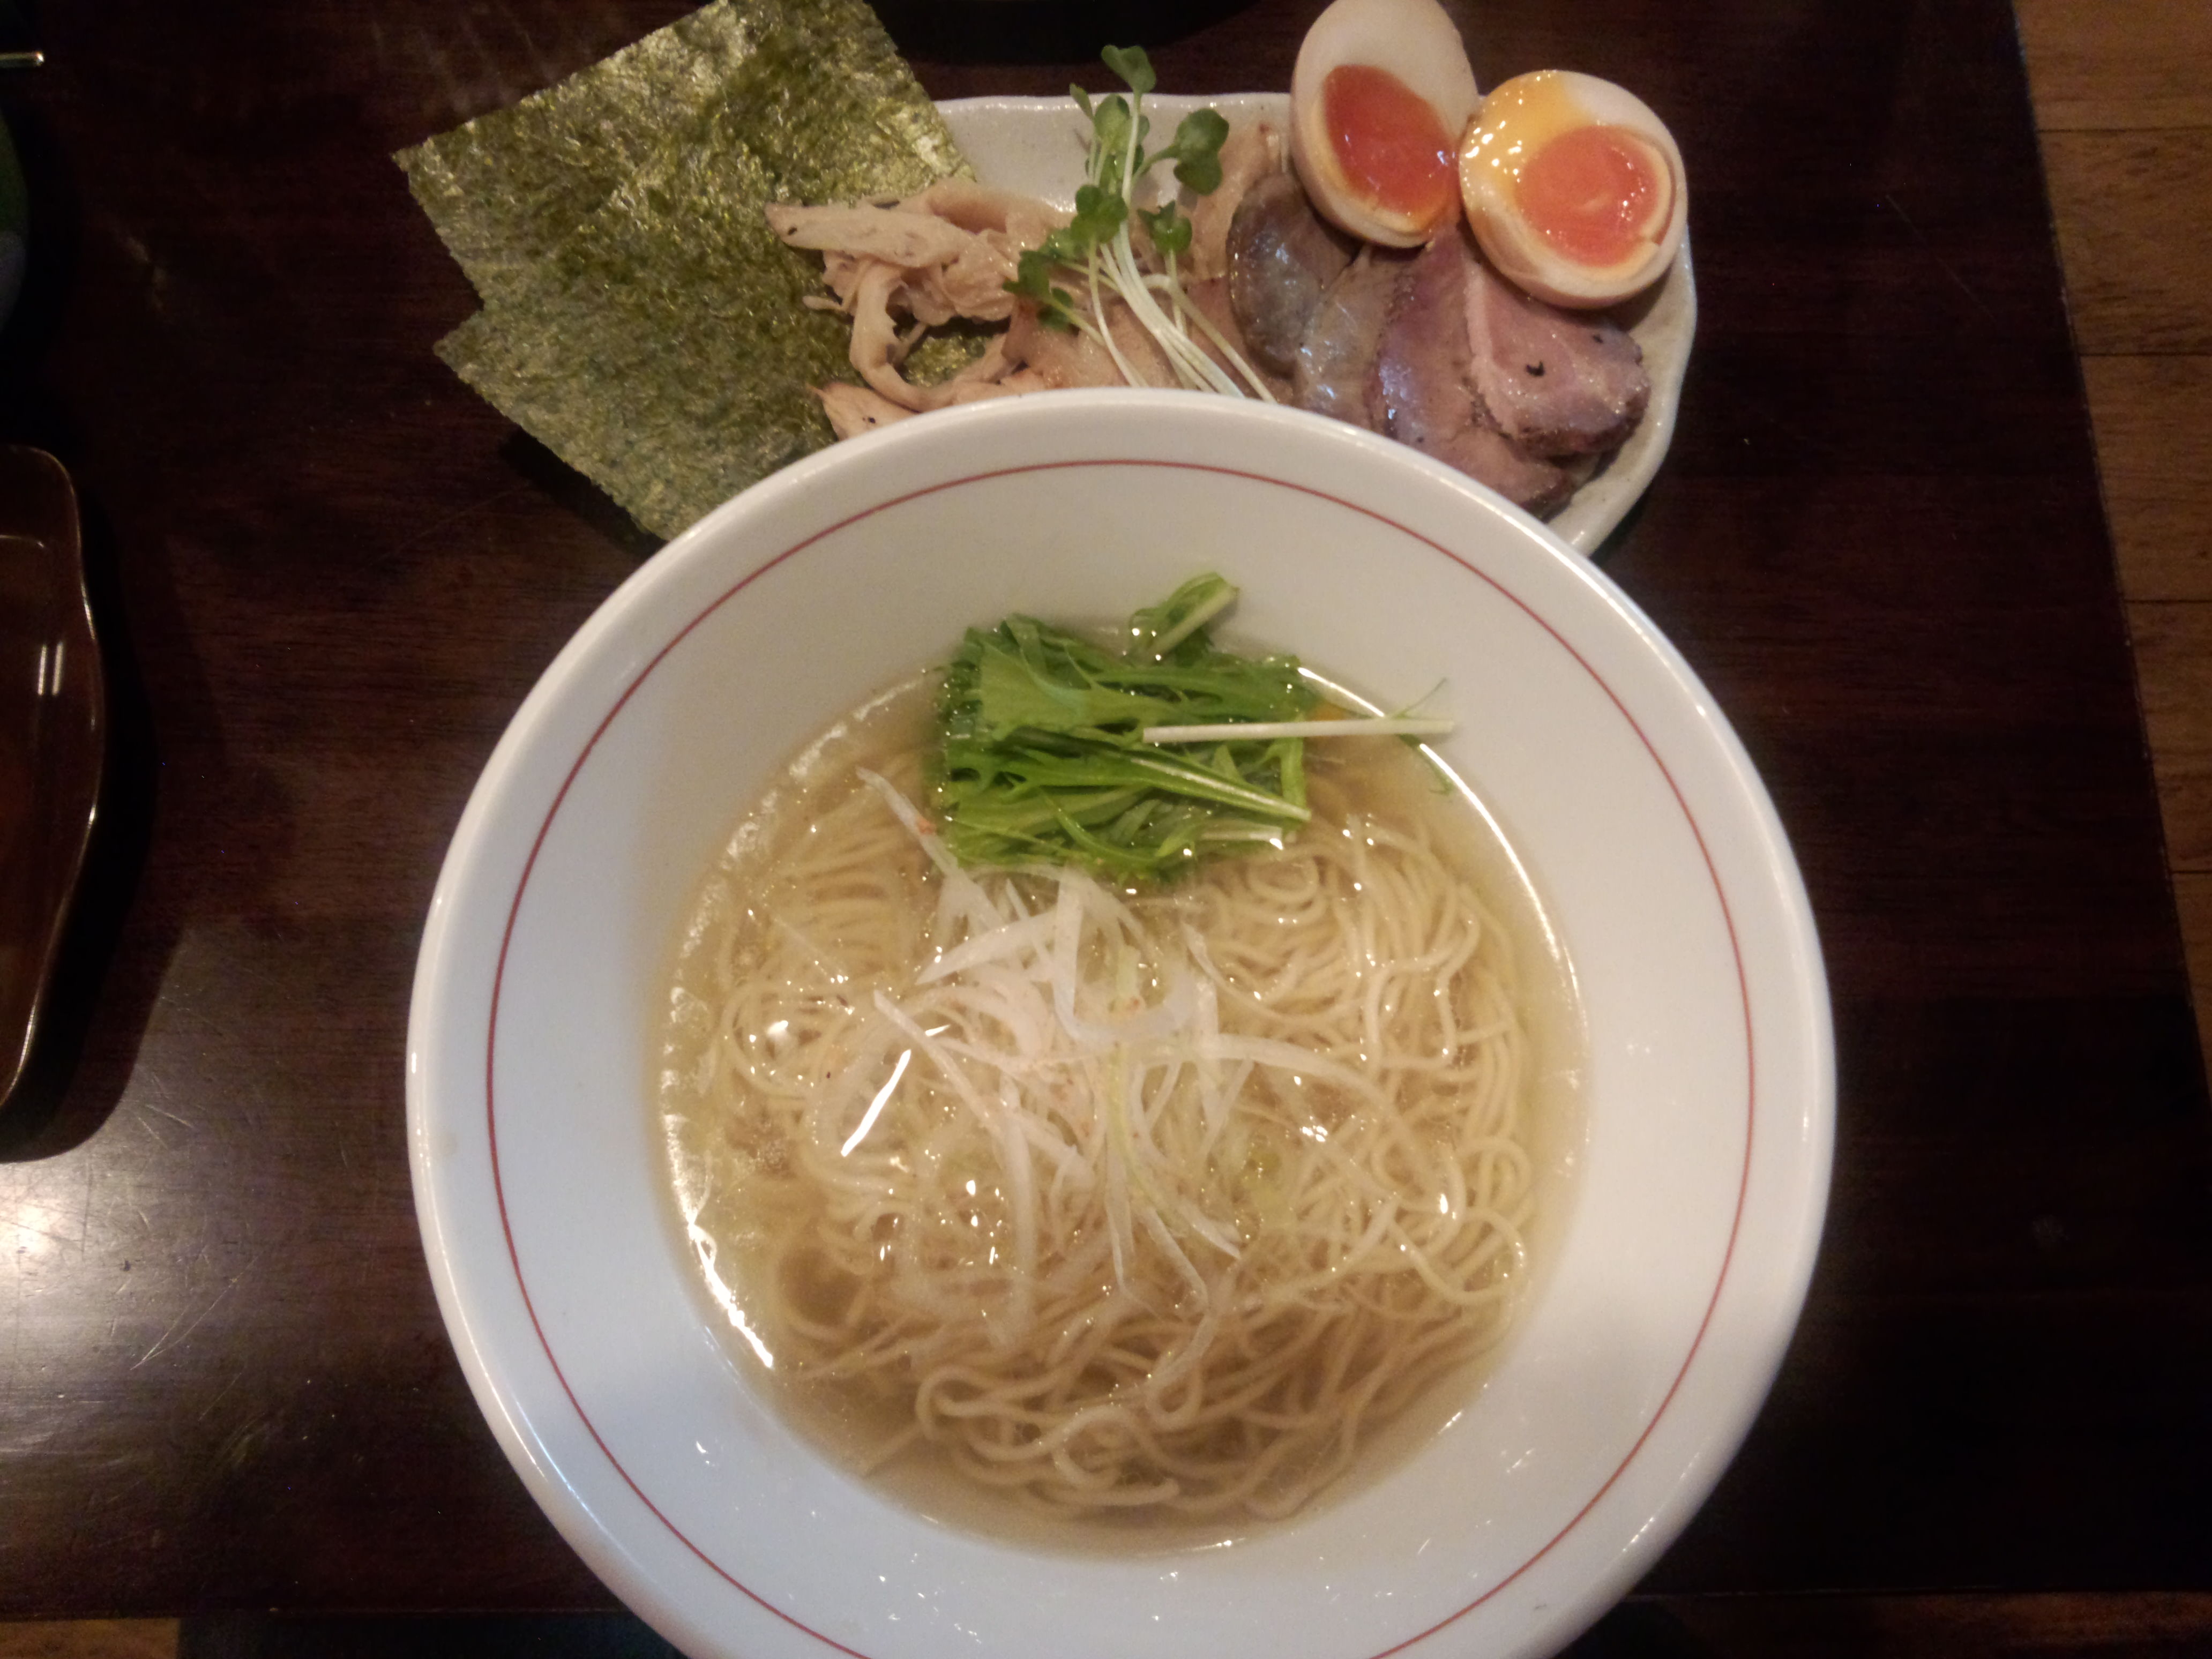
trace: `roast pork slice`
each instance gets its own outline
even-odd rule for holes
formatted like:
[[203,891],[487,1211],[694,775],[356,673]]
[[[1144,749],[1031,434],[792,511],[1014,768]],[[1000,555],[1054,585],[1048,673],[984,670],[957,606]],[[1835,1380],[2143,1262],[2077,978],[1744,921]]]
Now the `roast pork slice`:
[[1532,453],[1489,423],[1471,381],[1472,354],[1467,319],[1472,274],[1480,270],[1479,258],[1462,228],[1441,234],[1414,258],[1376,351],[1370,405],[1389,435],[1476,478],[1530,511],[1547,512],[1565,501],[1575,483],[1568,471]]
[[1275,374],[1290,375],[1302,337],[1326,289],[1351,264],[1357,244],[1317,216],[1295,176],[1277,171],[1260,179],[1246,191],[1230,223],[1227,242],[1227,272],[1230,300],[1242,335],[1255,362]]
[[1596,455],[1615,449],[1638,424],[1649,400],[1650,381],[1636,341],[1610,319],[1595,313],[1564,311],[1534,298],[1494,274],[1479,258],[1470,258],[1466,277],[1465,327],[1470,347],[1472,385],[1492,424],[1527,449],[1542,456]]
[[1249,191],[1265,179],[1283,173],[1286,143],[1281,132],[1270,122],[1234,127],[1219,150],[1222,179],[1216,188],[1189,204],[1189,215],[1193,228],[1190,247],[1183,262],[1188,276],[1202,281],[1225,276],[1230,269],[1230,241],[1235,215]]
[[1328,287],[1316,304],[1298,343],[1292,362],[1292,398],[1299,407],[1379,431],[1384,429],[1381,413],[1369,404],[1376,359],[1384,327],[1413,256],[1370,246]]

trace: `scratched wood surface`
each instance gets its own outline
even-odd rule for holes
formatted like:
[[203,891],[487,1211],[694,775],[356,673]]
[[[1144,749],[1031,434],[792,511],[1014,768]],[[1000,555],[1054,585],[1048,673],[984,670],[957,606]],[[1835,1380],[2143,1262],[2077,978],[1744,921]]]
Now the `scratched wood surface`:
[[2199,1032],[2212,1035],[2212,309],[2204,298],[2212,289],[2212,8],[2197,0],[2018,0],[2017,7],[2074,323],[2093,417],[2106,504],[2119,565],[2163,809],[2167,847],[2194,981]]
[[[425,349],[467,300],[394,192],[383,152],[589,61],[682,9],[385,8],[374,32],[331,3],[183,22],[121,3],[49,15],[61,71],[7,105],[76,225],[66,276],[33,297],[52,345],[0,342],[0,431],[60,449],[86,489],[137,718],[122,792],[144,821],[110,848],[109,937],[61,1114],[35,1161],[0,1166],[0,1211],[15,1228],[0,1376],[0,1613],[605,1607],[490,1449],[428,1305],[399,1160],[396,1031],[421,899],[469,779],[536,668],[635,557],[588,498],[447,381]],[[2193,1653],[2212,1640],[2212,1549],[2203,1513],[2212,1376],[2202,1096],[2148,793],[2129,774],[2126,663],[2085,570],[2104,550],[2080,402],[2048,366],[2067,344],[2003,7],[1903,3],[1783,9],[1608,4],[1612,72],[1651,91],[1707,167],[1697,227],[1708,325],[1670,475],[1608,563],[1680,641],[1738,718],[1800,843],[1838,984],[1846,1116],[1828,1250],[1799,1343],[1744,1458],[1638,1600],[1585,1640],[1583,1654]],[[2212,581],[2203,459],[2211,348],[2203,316],[2212,24],[2198,0],[2019,0],[2019,19],[2183,923],[2197,963],[2212,963]],[[1308,7],[1253,5],[1159,56],[1182,85],[1277,84]],[[1589,58],[1575,6],[1482,7],[1483,72]],[[0,1625],[0,1656],[173,1652],[174,1624]],[[1066,66],[939,64],[933,90],[1052,89]],[[1877,619],[1945,664],[1932,682],[1847,634]],[[2028,731],[1992,723],[1959,723],[2014,699],[2033,708]],[[1850,177],[1811,134],[1859,133]],[[1874,179],[1881,208],[1824,224]],[[1926,619],[1869,601],[1902,580]],[[1899,723],[1900,694],[1936,698],[1917,730]],[[1953,569],[1884,563],[1885,538]],[[421,619],[459,611],[472,625],[458,643]],[[2005,563],[2052,605],[2014,604]],[[1931,360],[1966,383],[1918,389]]]

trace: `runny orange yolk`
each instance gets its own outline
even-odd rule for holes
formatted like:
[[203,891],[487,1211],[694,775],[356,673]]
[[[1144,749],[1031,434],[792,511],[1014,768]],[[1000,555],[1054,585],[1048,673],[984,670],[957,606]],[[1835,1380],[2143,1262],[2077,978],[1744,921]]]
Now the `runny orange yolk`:
[[1346,64],[1330,70],[1322,84],[1322,116],[1337,161],[1346,179],[1368,200],[1385,212],[1423,225],[1442,218],[1455,201],[1455,136],[1448,133],[1432,106],[1389,70],[1371,65]]
[[1619,128],[1593,124],[1572,128],[1549,141],[1522,165],[1516,182],[1516,204],[1523,217],[1559,252],[1586,267],[1604,268],[1619,264],[1639,252],[1663,185],[1650,148]]

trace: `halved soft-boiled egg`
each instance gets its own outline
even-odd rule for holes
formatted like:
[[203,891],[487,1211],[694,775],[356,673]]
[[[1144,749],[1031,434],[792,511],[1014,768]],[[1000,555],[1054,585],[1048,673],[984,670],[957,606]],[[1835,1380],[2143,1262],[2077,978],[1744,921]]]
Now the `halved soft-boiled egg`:
[[1352,235],[1389,246],[1419,246],[1460,210],[1455,154],[1462,132],[1481,100],[1456,27],[1435,0],[1334,0],[1308,31],[1296,64],[1291,88],[1291,152],[1306,192],[1322,216]]
[[1686,189],[1680,153],[1663,123],[1639,98],[1608,81],[1569,70],[1546,70],[1514,77],[1487,94],[1459,150],[1459,180],[1468,223],[1485,253],[1501,275],[1540,298],[1566,307],[1593,308],[1612,305],[1644,289],[1666,271],[1680,245],[1686,221]]

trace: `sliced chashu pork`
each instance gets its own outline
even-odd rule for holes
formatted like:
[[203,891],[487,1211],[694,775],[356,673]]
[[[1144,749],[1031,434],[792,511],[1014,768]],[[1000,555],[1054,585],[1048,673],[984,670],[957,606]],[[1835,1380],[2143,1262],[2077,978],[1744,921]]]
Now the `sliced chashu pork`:
[[1492,425],[1475,394],[1468,316],[1471,271],[1480,262],[1463,229],[1443,233],[1414,258],[1381,336],[1375,358],[1369,407],[1380,419],[1379,430],[1474,477],[1532,512],[1547,512],[1564,502],[1578,482],[1571,471],[1526,450]]
[[1382,412],[1370,405],[1377,349],[1413,255],[1370,246],[1328,287],[1309,316],[1293,359],[1292,398],[1299,407],[1378,431],[1385,429]]
[[1318,216],[1295,178],[1278,171],[1259,179],[1243,196],[1231,222],[1227,240],[1227,288],[1237,322],[1256,363],[1279,374],[1291,374],[1302,338],[1325,293],[1352,263],[1358,245]]
[[1214,190],[1188,204],[1193,238],[1183,264],[1188,276],[1201,282],[1226,276],[1231,269],[1232,226],[1248,193],[1263,180],[1285,174],[1285,143],[1280,132],[1269,123],[1260,122],[1233,128],[1219,150],[1222,179]]
[[1347,266],[1346,246],[1320,220],[1293,177],[1276,173],[1256,181],[1237,210],[1229,239],[1229,287],[1237,321],[1256,358],[1272,368],[1287,361],[1298,405],[1385,432],[1449,462],[1539,512],[1558,506],[1638,424],[1650,387],[1635,342],[1607,317],[1562,312],[1532,298],[1493,274],[1463,231],[1448,232],[1417,258],[1364,250]]
[[1466,275],[1466,314],[1474,390],[1498,430],[1534,453],[1550,457],[1602,454],[1620,446],[1644,413],[1650,390],[1640,349],[1627,333],[1602,314],[1565,312],[1534,298],[1496,275],[1470,248]]

